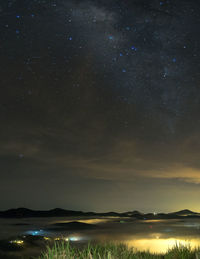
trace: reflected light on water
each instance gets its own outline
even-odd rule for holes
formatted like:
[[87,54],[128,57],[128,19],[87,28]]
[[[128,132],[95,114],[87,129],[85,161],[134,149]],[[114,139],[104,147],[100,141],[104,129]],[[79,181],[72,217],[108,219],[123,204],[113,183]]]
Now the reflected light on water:
[[180,245],[189,246],[192,248],[198,247],[200,244],[200,239],[192,239],[186,240],[170,238],[168,239],[161,239],[158,234],[158,236],[154,236],[156,237],[152,239],[148,239],[128,240],[124,242],[124,243],[128,245],[128,247],[132,247],[135,248],[140,251],[147,251],[147,250],[153,253],[165,253],[176,245]]

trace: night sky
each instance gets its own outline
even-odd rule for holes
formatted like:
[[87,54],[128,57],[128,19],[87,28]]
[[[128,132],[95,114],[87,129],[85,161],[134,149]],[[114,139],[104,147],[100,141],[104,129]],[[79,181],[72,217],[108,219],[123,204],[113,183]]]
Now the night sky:
[[89,211],[128,211],[137,209],[143,212],[161,211],[165,212],[188,208],[196,211],[200,211],[200,66],[199,54],[200,48],[200,3],[196,0],[81,0],[0,0],[0,174],[0,209],[23,207],[34,209],[48,209],[59,207],[67,209]]

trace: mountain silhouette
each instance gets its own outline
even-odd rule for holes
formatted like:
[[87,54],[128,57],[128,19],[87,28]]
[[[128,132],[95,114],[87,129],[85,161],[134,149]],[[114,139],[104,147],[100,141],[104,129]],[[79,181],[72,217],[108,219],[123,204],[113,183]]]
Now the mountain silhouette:
[[142,213],[136,210],[121,213],[113,212],[98,213],[94,212],[87,212],[79,211],[67,210],[60,208],[56,208],[49,210],[33,210],[26,208],[18,208],[14,209],[10,209],[5,211],[0,211],[0,218],[19,218],[40,217],[63,217],[84,216],[92,216],[113,217],[130,217],[138,219],[170,219],[174,218],[175,219],[189,217],[187,218],[195,217],[199,217],[200,219],[200,213],[194,212],[190,210],[186,209],[175,212],[169,213],[157,213],[159,214],[151,213]]

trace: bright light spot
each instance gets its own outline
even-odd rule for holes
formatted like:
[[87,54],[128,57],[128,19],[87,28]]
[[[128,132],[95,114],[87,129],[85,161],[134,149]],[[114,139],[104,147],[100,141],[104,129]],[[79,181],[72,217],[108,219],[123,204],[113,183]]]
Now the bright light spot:
[[[82,237],[78,236],[72,236],[68,237],[55,237],[54,240],[57,241],[63,240],[66,241],[72,241],[73,242],[83,240],[83,239]],[[86,239],[88,238],[84,238],[85,239]],[[47,238],[46,240],[48,240]]]
[[11,240],[10,243],[20,245],[21,245],[25,242],[22,240]]
[[132,46],[131,49],[137,51],[137,48],[134,46]]
[[80,239],[77,237],[70,237],[69,240],[72,241],[78,241]]
[[50,238],[48,237],[44,237],[45,240],[50,240]]
[[85,241],[90,239],[90,238],[86,236],[82,236],[78,235],[79,236],[68,236],[66,239],[66,241],[70,241],[74,242],[79,241],[84,241],[85,239]]

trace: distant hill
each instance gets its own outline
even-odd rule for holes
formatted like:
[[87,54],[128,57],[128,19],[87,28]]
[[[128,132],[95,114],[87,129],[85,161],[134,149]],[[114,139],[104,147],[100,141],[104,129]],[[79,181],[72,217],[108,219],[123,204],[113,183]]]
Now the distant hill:
[[93,213],[84,213],[80,211],[65,210],[63,209],[57,208],[50,210],[46,211],[32,210],[25,208],[18,208],[16,209],[12,209],[1,212],[0,213],[0,217],[9,218],[16,218],[35,217],[54,217],[73,216],[82,216],[83,214],[85,215],[92,216],[95,214]]
[[183,209],[185,210],[182,210],[175,212],[169,214],[174,214],[182,216],[197,215],[198,215],[200,214],[187,209]]
[[11,209],[4,211],[0,211],[0,218],[20,218],[39,217],[63,217],[82,216],[127,216],[127,214],[121,213],[111,212],[103,213],[87,212],[77,211],[67,210],[59,208],[56,208],[51,210],[45,211],[37,210],[33,210],[25,208],[19,208],[15,209]]
[[61,223],[57,223],[53,224],[48,228],[45,229],[48,230],[60,230],[58,229],[65,230],[77,230],[94,229],[99,227],[94,224],[90,224],[74,221],[73,222]]
[[39,210],[33,210],[26,208],[18,208],[16,209],[11,209],[4,211],[0,211],[0,218],[20,218],[41,217],[67,217],[82,216],[115,217],[128,217],[138,219],[175,219],[184,218],[199,217],[200,219],[200,213],[194,212],[186,209],[175,212],[169,213],[157,213],[159,214],[151,213],[142,213],[138,211],[130,211],[121,213],[113,212],[101,213],[91,212],[87,212],[68,210],[57,208],[50,210],[45,211]]

